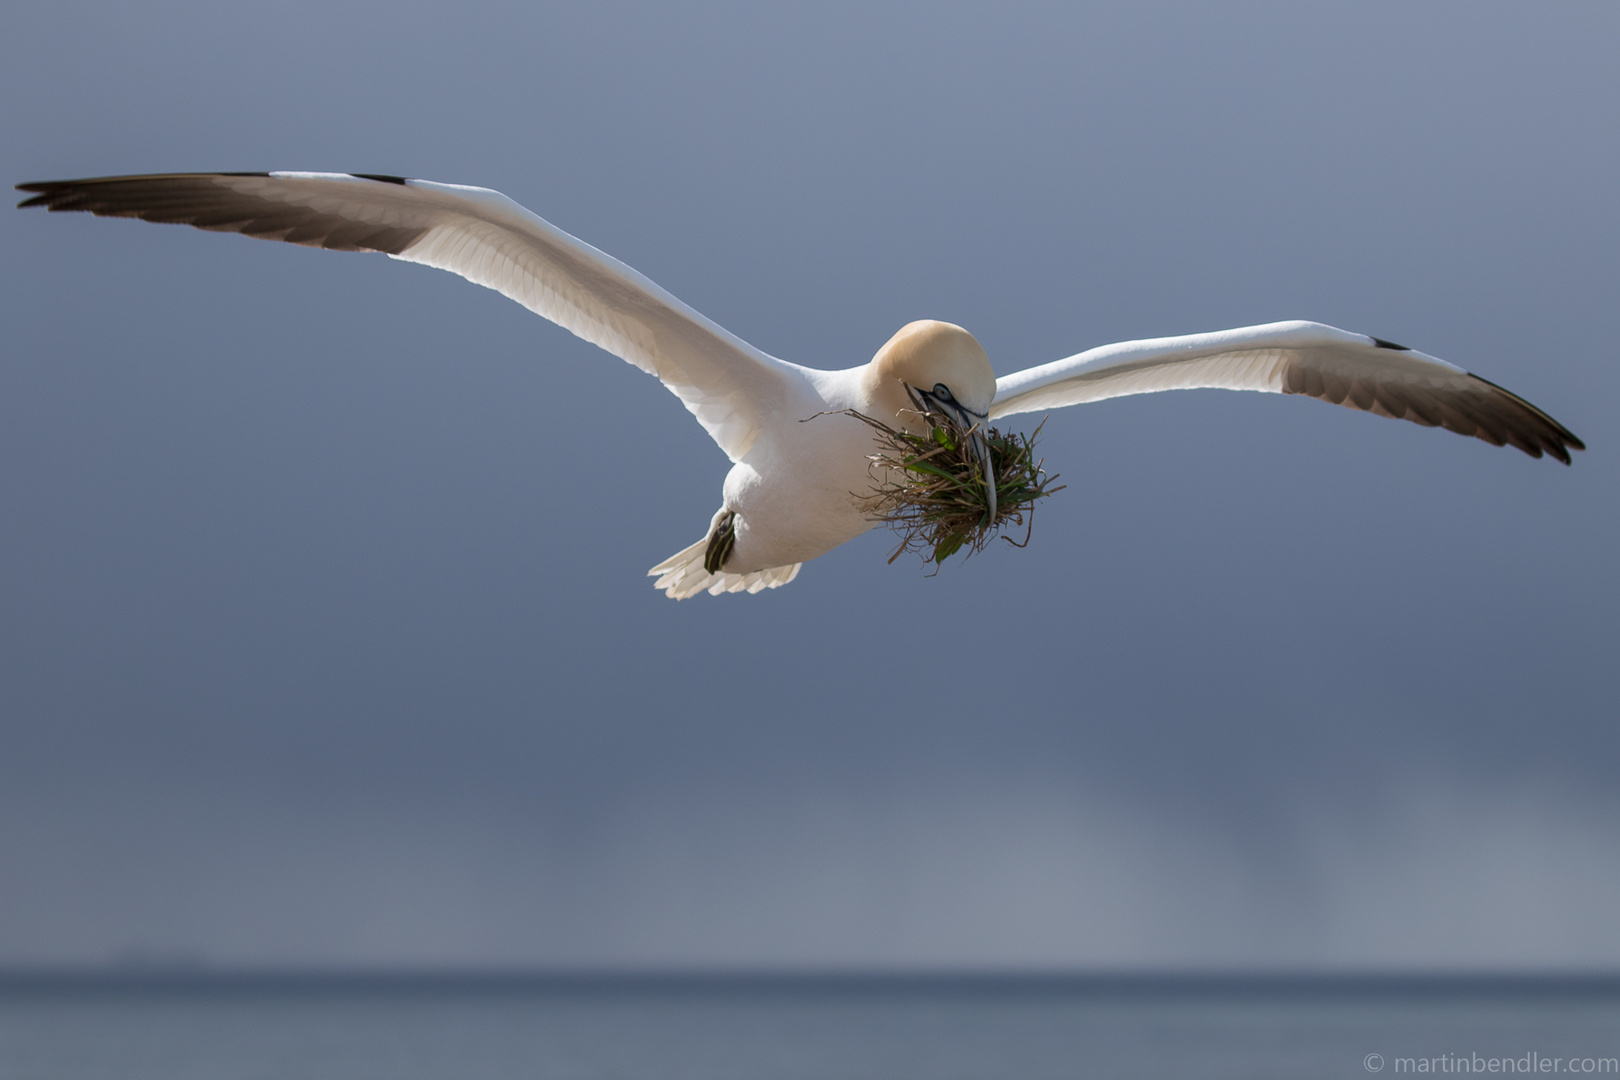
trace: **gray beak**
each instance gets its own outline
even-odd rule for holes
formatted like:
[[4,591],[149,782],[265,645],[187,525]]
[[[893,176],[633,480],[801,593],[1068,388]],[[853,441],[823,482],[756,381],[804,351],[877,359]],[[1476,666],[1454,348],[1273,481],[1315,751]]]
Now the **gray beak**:
[[987,486],[987,515],[983,523],[986,527],[995,521],[997,510],[997,492],[990,449],[983,433],[988,423],[988,416],[970,412],[961,404],[952,400],[942,400],[932,392],[908,387],[908,392],[913,393],[930,408],[939,412],[948,412],[966,429],[971,431],[970,442],[977,449],[983,465],[985,481]]
[[982,421],[978,426],[981,430],[976,430],[970,438],[978,450],[983,463],[987,494],[988,509],[985,525],[990,525],[995,521],[997,513],[997,502],[996,479],[993,471],[992,460],[988,444],[981,432],[983,425]]

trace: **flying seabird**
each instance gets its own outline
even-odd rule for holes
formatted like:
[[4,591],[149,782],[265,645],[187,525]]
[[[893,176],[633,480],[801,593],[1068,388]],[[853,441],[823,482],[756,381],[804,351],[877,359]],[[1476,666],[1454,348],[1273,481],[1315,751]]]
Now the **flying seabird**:
[[705,537],[649,571],[670,598],[774,588],[794,580],[802,564],[874,527],[857,493],[869,490],[873,433],[846,409],[904,428],[916,422],[910,391],[971,427],[1009,415],[1170,389],[1217,388],[1294,394],[1452,431],[1567,463],[1583,442],[1549,415],[1510,392],[1442,360],[1388,341],[1308,321],[1286,321],[1208,333],[1117,343],[997,378],[981,345],[962,327],[931,320],[910,323],[883,345],[869,363],[840,370],[812,369],[771,357],[707,319],[626,265],[571,236],[494,190],[373,174],[275,172],[137,175],[21,184],[26,206],[174,223],[335,250],[373,252],[450,271],[498,292],[658,378],[677,396],[734,463]]

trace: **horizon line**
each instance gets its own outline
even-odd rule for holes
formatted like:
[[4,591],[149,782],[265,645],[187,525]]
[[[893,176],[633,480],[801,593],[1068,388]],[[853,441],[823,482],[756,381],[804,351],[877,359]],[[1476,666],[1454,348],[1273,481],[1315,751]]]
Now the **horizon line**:
[[694,965],[321,965],[215,964],[204,961],[148,962],[0,964],[0,992],[217,991],[486,991],[643,991],[690,992],[707,990],[972,991],[1099,993],[1272,993],[1277,992],[1463,994],[1562,993],[1620,995],[1620,970],[1609,968],[1422,968],[1320,967],[1304,968],[1123,966],[1051,968],[1000,966],[934,966]]

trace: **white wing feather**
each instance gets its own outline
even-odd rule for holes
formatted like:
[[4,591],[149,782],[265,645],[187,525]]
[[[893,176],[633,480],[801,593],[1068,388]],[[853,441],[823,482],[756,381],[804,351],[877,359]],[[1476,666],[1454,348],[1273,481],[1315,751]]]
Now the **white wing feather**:
[[1318,323],[1292,321],[1200,334],[1111,344],[999,378],[990,418],[1144,393],[1178,389],[1213,388],[1308,395],[1336,404],[1432,426],[1440,426],[1499,445],[1511,444],[1538,458],[1545,452],[1568,464],[1570,449],[1585,449],[1579,440],[1545,413],[1515,395],[1450,363],[1382,340]]
[[735,462],[747,454],[769,415],[789,401],[804,378],[796,366],[776,360],[719,327],[634,270],[546,222],[500,193],[487,189],[394,178],[325,173],[277,172],[256,174],[178,174],[98,178],[19,185],[37,196],[21,204],[194,225],[201,228],[341,250],[382,252],[399,259],[447,270],[494,290],[663,380]]
[[792,369],[724,330],[631,268],[567,234],[495,191],[411,181],[410,188],[433,190],[478,206],[482,213],[459,213],[434,226],[417,242],[393,257],[446,270],[493,289],[658,378],[678,397],[734,462],[743,459],[760,433],[765,417],[785,402]]
[[[178,174],[100,178],[18,185],[35,196],[21,205],[176,223],[340,250],[373,251],[451,271],[486,286],[662,379],[735,462],[745,456],[773,414],[800,405],[810,386],[807,370],[769,357],[700,315],[632,269],[556,228],[495,191],[398,178],[318,173]],[[1311,322],[1284,322],[1210,333],[1108,345],[999,379],[991,417],[1172,389],[1219,388],[1298,394],[1469,435],[1568,463],[1581,441],[1545,413],[1509,392],[1446,362],[1378,339]]]

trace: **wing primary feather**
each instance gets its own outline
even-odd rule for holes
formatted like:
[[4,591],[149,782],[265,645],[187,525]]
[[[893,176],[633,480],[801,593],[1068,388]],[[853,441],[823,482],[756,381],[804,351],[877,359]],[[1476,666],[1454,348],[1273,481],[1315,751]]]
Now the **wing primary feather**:
[[[344,213],[270,198],[224,185],[227,180],[272,179],[270,172],[201,174],[161,174],[28,183],[16,187],[33,195],[17,205],[21,208],[40,206],[52,212],[88,212],[96,216],[131,217],[158,223],[187,224],[206,231],[239,232],[247,236],[339,250],[400,254],[421,238],[431,226],[354,219]],[[362,177],[394,185],[394,179],[378,176]]]
[[630,268],[546,222],[496,191],[382,174],[253,172],[132,175],[19,184],[17,189],[29,195],[18,206],[180,224],[335,250],[376,252],[443,269],[493,289],[661,379],[681,400],[733,461],[743,460],[765,428],[766,418],[781,409],[797,410],[814,392],[803,369],[768,356],[711,322]]
[[1179,337],[1117,343],[1001,378],[991,412],[992,418],[1127,395],[1176,389],[1213,388],[1274,392],[1312,397],[1326,402],[1475,437],[1498,446],[1511,445],[1535,458],[1547,455],[1569,465],[1570,451],[1585,449],[1582,442],[1545,412],[1497,385],[1443,361],[1385,339],[1350,332],[1322,324],[1296,321]]
[[1546,424],[1571,449],[1584,451],[1586,447],[1583,441],[1544,411],[1516,394],[1480,376],[1470,374],[1470,378],[1483,384]]

